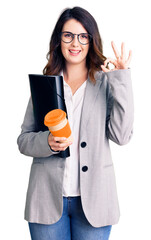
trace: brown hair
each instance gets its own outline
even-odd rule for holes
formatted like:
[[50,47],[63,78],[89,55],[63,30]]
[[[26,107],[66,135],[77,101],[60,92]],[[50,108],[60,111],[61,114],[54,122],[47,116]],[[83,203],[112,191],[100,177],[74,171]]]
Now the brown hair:
[[89,51],[87,55],[87,59],[86,61],[87,67],[89,71],[89,76],[92,81],[95,81],[94,75],[96,71],[100,71],[101,69],[101,65],[104,64],[106,57],[103,56],[103,49],[102,42],[96,21],[90,13],[84,9],[79,7],[74,7],[73,9],[69,8],[63,11],[58,20],[52,34],[49,46],[49,51],[47,55],[48,62],[44,69],[43,70],[43,74],[46,75],[58,75],[65,67],[65,60],[62,54],[61,49],[61,41],[60,34],[62,30],[63,26],[68,20],[73,19],[74,19],[80,22],[89,34],[92,35],[92,41],[90,42]]

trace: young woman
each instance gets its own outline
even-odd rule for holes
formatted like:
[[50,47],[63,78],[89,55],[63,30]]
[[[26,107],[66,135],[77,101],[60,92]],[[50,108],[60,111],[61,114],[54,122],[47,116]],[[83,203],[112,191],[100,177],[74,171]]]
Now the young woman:
[[[29,222],[29,226],[32,240],[87,240],[91,239],[96,240],[108,240],[112,225],[117,223],[120,216],[116,188],[113,163],[111,157],[109,143],[109,139],[120,145],[128,143],[132,135],[133,117],[133,101],[130,72],[129,66],[132,53],[126,58],[124,43],[121,46],[121,56],[119,53],[113,41],[112,46],[115,55],[115,59],[107,59],[103,56],[102,43],[96,22],[92,16],[85,10],[79,7],[74,8],[65,10],[58,19],[51,38],[48,56],[48,62],[43,72],[46,75],[63,75],[64,83],[64,92],[69,122],[72,130],[73,142],[65,143],[61,143],[62,138],[52,136],[48,131],[35,133],[35,124],[33,112],[32,100],[30,99],[27,109],[22,127],[22,131],[18,139],[18,143],[21,153],[34,157],[32,165],[27,196],[25,212],[25,219]],[[58,152],[64,150],[69,146],[70,148],[70,157],[64,159],[57,156]],[[110,70],[107,66],[109,62],[114,65],[114,69]]]

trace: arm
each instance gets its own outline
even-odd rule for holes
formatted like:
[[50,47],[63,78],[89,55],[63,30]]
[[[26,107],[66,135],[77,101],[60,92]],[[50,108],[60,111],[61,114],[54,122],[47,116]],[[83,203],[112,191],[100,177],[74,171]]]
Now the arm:
[[133,105],[133,96],[132,91],[131,76],[130,69],[120,69],[122,70],[118,70],[105,73],[107,77],[110,86],[110,90],[108,96],[107,120],[107,126],[106,124],[107,137],[118,144],[121,145],[128,143],[131,138],[133,131],[133,110],[134,112]]
[[[129,66],[131,59],[132,55],[132,51],[129,51],[129,55],[127,59],[126,58],[125,49],[125,45],[126,44],[122,43],[121,48],[121,57],[113,41],[111,43],[116,59],[108,58],[101,67],[105,73],[111,90],[108,90],[107,103],[107,114],[106,127],[107,137],[118,144],[122,145],[127,143],[130,139],[132,134],[133,122],[133,99],[131,79],[130,71]],[[111,70],[106,67],[108,63],[112,63],[114,65],[114,69]]]
[[64,151],[68,146],[72,144],[72,142],[67,142],[61,143],[60,141],[66,140],[66,138],[60,137],[53,137],[50,133],[49,131],[45,131],[35,132],[35,122],[34,117],[32,100],[30,98],[27,108],[22,126],[22,131],[17,140],[17,142],[20,152],[25,155],[35,157],[48,157],[54,154],[58,154],[60,150],[61,151]]
[[49,131],[41,132],[43,131],[37,132],[35,132],[35,124],[33,111],[33,107],[32,100],[30,99],[28,104],[24,119],[22,126],[22,130],[21,133],[18,138],[17,141],[18,146],[21,153],[27,155],[27,156],[38,157],[48,157],[56,153],[52,151],[48,143],[48,137],[50,132]]

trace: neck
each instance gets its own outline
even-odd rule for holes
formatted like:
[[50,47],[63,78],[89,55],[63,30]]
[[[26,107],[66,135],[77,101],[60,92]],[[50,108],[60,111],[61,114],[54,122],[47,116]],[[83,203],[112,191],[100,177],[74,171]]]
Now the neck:
[[74,94],[81,85],[87,80],[88,76],[88,68],[87,70],[86,66],[82,66],[82,64],[76,65],[71,65],[67,64],[66,67],[65,71],[64,72],[64,79],[71,88],[73,96]]
[[73,82],[76,81],[76,82],[81,79],[83,82],[87,79],[88,75],[88,70],[86,66],[81,64],[74,65],[70,64],[66,64],[66,67],[64,73],[64,77],[65,81],[69,83],[69,82]]

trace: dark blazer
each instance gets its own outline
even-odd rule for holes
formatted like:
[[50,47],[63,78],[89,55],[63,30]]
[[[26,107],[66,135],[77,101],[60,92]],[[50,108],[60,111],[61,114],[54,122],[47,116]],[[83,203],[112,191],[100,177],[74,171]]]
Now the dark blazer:
[[[79,144],[80,154],[80,185],[82,206],[86,217],[92,226],[97,227],[116,224],[119,219],[119,207],[116,188],[116,184],[113,164],[110,151],[109,143],[109,139],[120,145],[128,143],[132,135],[133,119],[133,102],[130,69],[124,69],[105,73],[101,71],[96,74],[96,83],[94,84],[88,78],[87,82],[83,104],[80,129],[80,140]],[[25,219],[30,222],[46,224],[52,224],[58,221],[62,215],[63,209],[62,187],[65,164],[66,159],[58,157],[50,148],[47,142],[49,131],[36,133],[32,102],[30,99],[22,126],[22,131],[18,139],[18,144],[20,152],[28,156],[32,156],[33,158],[27,194],[25,213]]]

